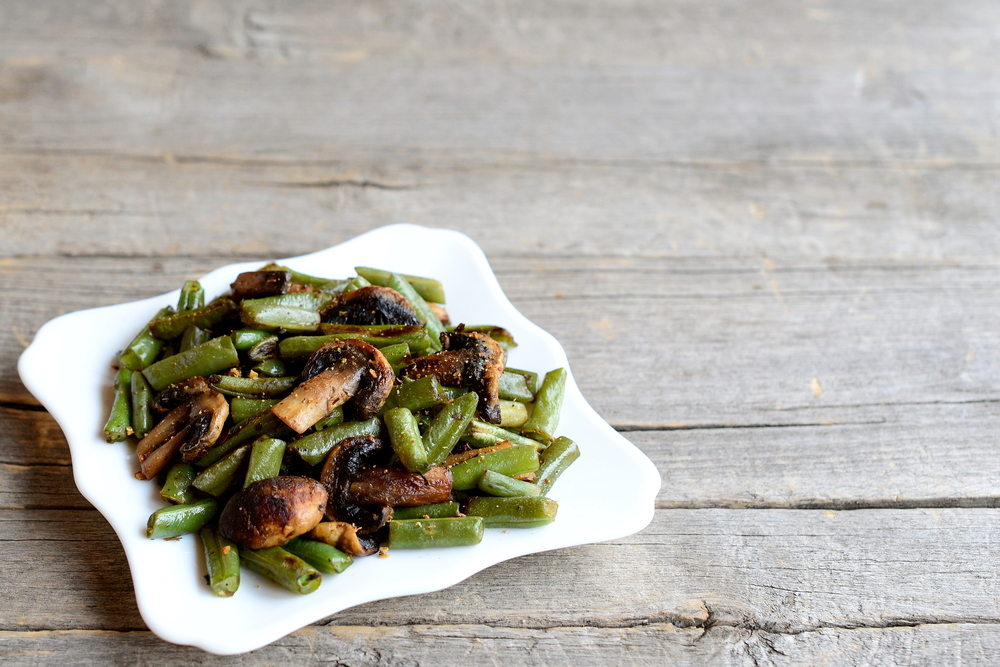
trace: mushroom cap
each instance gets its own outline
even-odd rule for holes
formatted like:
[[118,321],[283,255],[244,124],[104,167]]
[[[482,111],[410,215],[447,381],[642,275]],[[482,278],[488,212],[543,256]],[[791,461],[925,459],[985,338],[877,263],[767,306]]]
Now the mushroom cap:
[[337,324],[368,325],[421,325],[422,323],[409,303],[399,292],[388,287],[372,285],[337,295],[327,308],[322,312],[322,321]]
[[322,520],[328,497],[325,487],[317,481],[308,477],[280,476],[260,480],[251,484],[233,496],[226,505],[219,518],[219,530],[224,536],[243,547],[258,549],[281,545],[293,538],[311,530]]
[[147,480],[157,476],[175,456],[181,452],[184,462],[192,462],[202,457],[217,442],[229,412],[229,404],[221,393],[214,390],[206,390],[194,394],[185,402],[172,410],[137,444],[136,452],[140,465],[140,477]]
[[333,447],[325,461],[319,478],[329,493],[326,509],[326,516],[333,521],[344,521],[354,524],[361,534],[372,534],[387,524],[391,517],[391,506],[384,503],[361,504],[353,501],[350,496],[350,485],[365,469],[382,462],[387,458],[392,449],[380,439],[373,436],[355,436],[343,440]]

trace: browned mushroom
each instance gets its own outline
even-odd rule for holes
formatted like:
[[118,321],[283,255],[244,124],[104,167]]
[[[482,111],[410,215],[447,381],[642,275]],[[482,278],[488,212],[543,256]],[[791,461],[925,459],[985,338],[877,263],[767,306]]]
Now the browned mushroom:
[[376,466],[360,470],[349,482],[345,498],[350,502],[362,505],[413,506],[445,502],[449,500],[452,492],[452,476],[450,468],[442,466],[431,467],[424,475],[412,473],[400,467],[386,467]]
[[372,285],[337,295],[322,314],[322,321],[337,324],[368,325],[418,325],[422,324],[409,302],[400,294],[391,288]]
[[373,555],[378,552],[380,542],[376,537],[359,535],[356,527],[351,523],[339,521],[330,521],[320,523],[307,534],[309,538],[323,542],[354,556],[366,556]]
[[415,360],[403,369],[401,376],[416,379],[435,375],[443,385],[468,387],[479,396],[479,411],[484,420],[496,424],[500,423],[499,392],[499,380],[505,365],[505,354],[503,348],[485,333],[456,331],[450,332],[441,332],[440,337],[444,350]]
[[213,389],[204,377],[196,376],[191,378],[172,384],[156,395],[152,405],[152,410],[158,414],[165,414],[185,403],[197,395]]
[[343,339],[324,344],[312,354],[302,371],[303,382],[289,395],[271,408],[272,413],[297,433],[303,433],[335,408],[352,399],[352,406],[358,419],[369,419],[378,413],[390,393],[395,377],[390,364],[377,348],[358,339]]
[[233,496],[226,505],[219,518],[220,533],[240,546],[255,549],[279,546],[291,539],[312,530],[322,520],[328,497],[325,487],[317,481],[308,477],[280,476],[260,480],[251,484]]
[[175,408],[138,443],[136,450],[140,465],[140,471],[135,477],[148,480],[154,478],[179,452],[185,462],[192,462],[204,456],[217,441],[229,412],[229,405],[222,393],[212,390],[207,390],[194,395],[184,403]]
[[326,516],[333,521],[345,521],[356,526],[360,534],[367,535],[374,534],[386,525],[392,516],[392,507],[387,503],[373,503],[363,504],[353,501],[350,496],[350,484],[366,469],[380,463],[384,463],[392,449],[380,439],[372,436],[358,436],[344,439],[332,448],[327,457],[321,472],[320,479],[328,491],[329,497],[326,509]]
[[292,276],[288,271],[280,270],[263,270],[241,273],[231,285],[232,291],[232,300],[239,301],[249,298],[254,298],[277,295],[286,293],[292,284]]

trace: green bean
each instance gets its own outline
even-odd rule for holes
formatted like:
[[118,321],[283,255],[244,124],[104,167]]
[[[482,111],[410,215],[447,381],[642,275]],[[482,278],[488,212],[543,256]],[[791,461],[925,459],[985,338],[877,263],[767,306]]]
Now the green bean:
[[342,572],[353,563],[353,557],[326,543],[301,537],[297,537],[284,544],[282,548],[299,557],[307,563],[321,572],[333,574]]
[[288,375],[288,366],[282,361],[278,359],[265,359],[254,366],[253,370],[259,374],[270,377],[279,377]]
[[241,445],[251,442],[262,435],[270,435],[274,437],[284,438],[290,435],[295,435],[293,431],[282,422],[267,408],[253,416],[233,426],[222,434],[216,445],[209,449],[208,453],[195,464],[201,467],[208,467]]
[[316,590],[320,585],[322,576],[318,570],[308,564],[302,559],[279,547],[271,547],[258,550],[242,549],[239,554],[241,562],[254,571],[268,578],[274,582],[297,594],[307,594]]
[[424,473],[429,469],[428,456],[417,422],[412,413],[404,407],[395,407],[385,412],[384,419],[390,438],[392,448],[399,460],[408,471],[415,473]]
[[204,470],[196,476],[192,484],[197,489],[209,495],[217,497],[222,496],[233,484],[239,476],[246,460],[249,456],[251,448],[248,444],[236,449]]
[[109,417],[104,427],[105,438],[108,443],[119,442],[126,439],[132,432],[131,419],[131,381],[132,371],[123,367],[118,370],[113,383],[114,391],[114,397]]
[[380,349],[393,369],[394,373],[398,374],[401,369],[409,363],[410,348],[408,344],[404,342],[385,346]]
[[371,419],[366,421],[356,421],[346,422],[312,433],[290,443],[289,447],[298,453],[302,459],[311,465],[315,465],[324,459],[329,451],[338,443],[348,437],[363,436],[377,436],[381,429],[381,423],[377,416]]
[[215,515],[217,508],[217,501],[210,499],[205,499],[188,504],[168,506],[155,511],[149,517],[146,534],[149,539],[161,539],[175,537],[188,533],[196,532]]
[[131,425],[136,438],[142,439],[154,426],[151,410],[153,399],[152,389],[141,372],[132,372],[130,380],[131,402]]
[[508,366],[503,370],[508,373],[525,376],[526,384],[529,391],[532,395],[536,394],[538,390],[539,374],[535,372],[521,369],[513,368]]
[[287,271],[291,276],[292,282],[300,284],[309,285],[319,288],[327,288],[327,292],[332,285],[341,284],[348,282],[346,279],[333,279],[313,276],[298,272],[285,266],[282,266],[275,263],[271,263],[258,270],[263,271]]
[[509,372],[505,370],[499,380],[499,397],[502,399],[515,401],[523,403],[530,402],[535,398],[533,393],[529,389],[525,377],[522,375]]
[[234,346],[237,350],[244,351],[248,350],[261,341],[274,335],[271,332],[253,328],[245,328],[234,331],[230,334],[233,341]]
[[450,402],[446,395],[442,393],[440,383],[436,376],[428,376],[415,380],[405,380],[400,384],[394,387],[386,403],[388,407],[401,407],[414,412]]
[[471,392],[456,399],[451,403],[442,408],[428,428],[425,437],[429,466],[440,465],[449,454],[468,427],[475,413],[478,402],[478,396]]
[[239,357],[229,336],[221,336],[184,352],[154,363],[142,371],[153,388],[158,392],[179,381],[197,376],[207,376],[238,365]]
[[423,322],[432,340],[431,350],[441,350],[440,335],[445,329],[434,312],[408,281],[398,274],[392,273],[387,285],[401,294],[412,306],[419,320]]
[[198,309],[204,306],[205,300],[205,292],[199,282],[195,281],[186,281],[181,289],[178,300],[177,311],[180,312]]
[[298,382],[299,378],[294,376],[276,377],[260,377],[254,378],[223,375],[213,375],[208,378],[209,384],[218,391],[227,395],[244,398],[281,398],[288,394]]
[[327,307],[333,299],[334,294],[320,291],[298,292],[251,299],[244,299],[241,303],[243,307],[272,306],[285,306],[305,309],[315,311],[320,311]]
[[[121,366],[133,371],[141,370],[152,363],[163,348],[164,342],[153,335],[147,325],[122,352],[119,357]],[[174,312],[173,307],[167,306],[158,312],[154,320],[165,316]]]
[[318,431],[343,423],[344,419],[343,406],[337,406],[325,417],[315,424],[314,423],[313,430]]
[[211,589],[220,597],[231,597],[239,587],[240,579],[240,570],[239,551],[236,544],[218,534],[212,527],[205,525],[199,532],[203,546],[208,574],[208,582]]
[[[442,283],[434,279],[403,274],[398,274],[406,280],[421,297],[427,301],[445,304],[445,295]],[[355,267],[355,271],[373,284],[381,286],[390,286],[391,272],[367,267]]]
[[262,410],[268,409],[281,399],[265,399],[234,397],[230,402],[230,416],[234,424],[238,423],[257,414]]
[[241,309],[241,318],[243,323],[251,327],[266,329],[283,329],[289,331],[316,331],[320,322],[320,316],[316,311],[288,306],[261,304],[248,306],[245,300]]
[[485,470],[492,470],[506,475],[513,476],[537,470],[539,466],[538,452],[532,446],[515,446],[481,454],[451,467],[453,478],[453,490],[469,490],[477,487],[478,481]]
[[291,358],[308,356],[323,344],[339,339],[356,338],[381,349],[398,343],[406,343],[410,349],[419,352],[431,349],[433,342],[427,330],[422,327],[414,325],[350,325],[322,323],[318,327],[321,335],[311,336],[300,336],[285,338],[279,345],[279,353],[282,358]]
[[530,482],[518,480],[491,470],[485,470],[477,483],[478,489],[492,496],[503,497],[535,496],[542,495],[539,487]]
[[579,447],[569,438],[560,436],[548,447],[540,453],[540,466],[536,474],[535,484],[539,487],[542,496],[546,495],[556,480],[580,455]]
[[528,419],[528,411],[525,404],[514,401],[510,401],[501,399],[499,402],[501,414],[501,419],[500,426],[505,428],[518,427],[522,426]]
[[495,425],[474,419],[460,439],[476,448],[481,448],[495,445],[503,441],[507,441],[514,445],[526,445],[531,446],[538,450],[542,450],[542,445],[536,441]]
[[156,337],[165,340],[169,340],[181,335],[190,326],[197,326],[205,329],[209,329],[229,315],[237,310],[238,306],[231,299],[223,297],[203,307],[170,314],[154,320],[150,323],[150,330]]
[[244,488],[257,481],[279,476],[281,465],[286,448],[286,444],[283,440],[262,436],[251,445],[251,450],[244,484]]
[[196,326],[190,326],[183,332],[178,350],[180,352],[184,352],[189,350],[196,346],[208,341],[211,337],[207,331]]
[[363,288],[373,284],[362,276],[359,275],[349,279],[348,284],[344,291],[347,292]]
[[491,325],[466,325],[463,330],[465,333],[476,332],[486,334],[500,345],[505,351],[518,347],[510,331],[502,327]]
[[415,549],[466,546],[478,544],[483,540],[485,522],[481,518],[468,516],[436,519],[391,520],[389,524],[389,549]]
[[431,518],[440,518],[453,517],[457,516],[459,509],[459,503],[455,501],[449,501],[447,502],[437,503],[413,507],[395,507],[393,513],[393,519],[403,520],[408,519]]
[[548,442],[552,440],[559,422],[562,403],[564,397],[567,374],[564,368],[559,368],[551,371],[546,374],[534,403],[534,407],[530,418],[522,427],[522,433],[541,442]]
[[189,504],[193,501],[192,484],[197,474],[196,469],[189,463],[178,463],[168,471],[160,494],[163,499],[176,504]]
[[468,516],[478,516],[483,518],[486,526],[492,528],[531,528],[545,525],[554,521],[558,508],[558,503],[552,499],[541,497],[475,497],[470,500],[465,511]]

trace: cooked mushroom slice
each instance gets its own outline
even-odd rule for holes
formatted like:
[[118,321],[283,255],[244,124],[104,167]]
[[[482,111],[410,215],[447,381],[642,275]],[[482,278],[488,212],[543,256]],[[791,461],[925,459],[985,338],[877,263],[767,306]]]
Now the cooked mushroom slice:
[[414,379],[435,375],[442,384],[466,387],[476,392],[479,397],[479,411],[484,420],[498,425],[501,420],[499,404],[499,380],[505,366],[505,354],[502,347],[487,335],[476,332],[466,333],[458,330],[453,332],[443,331],[440,336],[444,351],[418,358],[402,370],[401,376]]
[[361,535],[353,524],[341,521],[321,522],[309,532],[308,537],[325,543],[335,547],[346,553],[356,556],[366,556],[373,555],[378,552],[379,540],[373,537]]
[[328,307],[322,312],[322,321],[337,324],[366,325],[422,325],[410,303],[400,294],[391,288],[373,285],[337,295]]
[[249,298],[255,298],[283,294],[289,291],[289,287],[293,284],[291,275],[288,271],[274,270],[272,271],[258,271],[241,273],[231,285],[232,291],[232,300],[239,301]]
[[202,457],[215,444],[222,432],[222,427],[229,413],[229,405],[222,394],[212,389],[195,395],[186,402],[174,409],[139,442],[136,450],[140,465],[140,471],[135,477],[142,479],[152,479],[180,452],[185,462],[192,462]]
[[377,348],[357,339],[345,339],[326,343],[315,351],[306,363],[302,373],[303,382],[289,395],[271,408],[272,413],[296,432],[303,433],[335,408],[353,398],[352,405],[358,419],[369,419],[379,412],[392,388],[394,376],[391,365]]
[[327,457],[319,479],[327,489],[329,496],[326,512],[327,517],[334,521],[344,521],[354,524],[362,534],[372,534],[384,526],[391,518],[391,506],[384,503],[367,503],[363,505],[350,499],[350,487],[352,480],[357,478],[369,467],[384,462],[391,450],[381,439],[371,436],[358,436],[345,439],[333,447]]
[[280,476],[260,480],[251,484],[233,496],[226,505],[219,518],[219,530],[222,535],[243,547],[258,549],[281,545],[293,538],[311,530],[322,520],[328,497],[325,487],[317,481],[308,477]]
[[400,467],[373,467],[362,470],[351,479],[347,489],[346,500],[361,505],[414,506],[445,502],[450,500],[452,488],[452,476],[450,468],[442,466],[436,466],[429,469],[424,475],[412,473]]
[[176,383],[169,386],[155,396],[152,406],[153,411],[159,414],[164,414],[187,402],[196,395],[209,391],[211,387],[204,377],[196,376]]

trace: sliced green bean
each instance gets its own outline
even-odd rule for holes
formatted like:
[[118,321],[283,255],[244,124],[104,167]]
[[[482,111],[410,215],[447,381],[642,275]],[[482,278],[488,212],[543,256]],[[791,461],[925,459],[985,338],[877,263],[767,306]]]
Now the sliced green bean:
[[559,423],[562,403],[564,397],[567,374],[564,368],[559,368],[551,371],[546,374],[534,403],[534,407],[530,418],[522,427],[522,433],[541,442],[548,442],[552,440]]
[[229,336],[221,336],[184,352],[154,363],[142,371],[153,388],[158,392],[179,381],[197,376],[207,376],[239,365],[239,356]]
[[363,436],[377,436],[381,429],[381,422],[376,416],[366,421],[356,421],[346,422],[312,433],[290,443],[289,448],[297,452],[303,460],[312,465],[318,464],[336,444],[348,437]]
[[511,367],[508,366],[504,369],[506,373],[521,375],[525,377],[527,388],[533,395],[538,392],[539,374],[535,372]]
[[476,332],[486,334],[500,345],[506,351],[518,347],[510,331],[502,327],[491,325],[466,325],[463,330],[465,333]]
[[355,290],[372,285],[373,284],[362,276],[358,275],[350,279],[347,286],[344,291],[346,292]]
[[[424,300],[441,304],[445,304],[445,293],[442,283],[435,279],[404,274],[398,274],[407,281]],[[355,267],[355,271],[366,279],[372,284],[382,286],[390,286],[391,272],[369,267]]]
[[526,404],[514,401],[510,401],[501,399],[499,402],[501,414],[501,419],[500,426],[506,428],[514,428],[522,426],[528,419],[528,412]]
[[279,476],[281,465],[286,448],[285,441],[265,436],[255,441],[252,445],[244,484],[244,488],[257,481]]
[[470,500],[465,512],[469,516],[483,517],[486,527],[494,528],[531,528],[546,525],[555,519],[559,504],[552,499],[541,497],[509,497],[505,498],[489,497],[475,497]]
[[192,484],[197,489],[209,495],[217,497],[222,496],[238,479],[251,450],[249,444],[240,447],[204,470],[196,476]]
[[105,438],[108,443],[124,441],[132,433],[131,418],[131,381],[132,371],[123,367],[118,370],[113,383],[114,391],[114,396],[109,417],[104,427]]
[[[300,284],[309,285],[319,288],[324,288],[324,291],[331,291],[332,286],[348,282],[347,279],[333,279],[313,276],[296,271],[285,266],[282,266],[275,263],[271,263],[260,269],[262,271],[287,271],[291,276],[292,282]],[[336,294],[336,289],[332,291]]]
[[[122,352],[119,357],[121,366],[133,371],[141,370],[152,363],[163,348],[164,342],[153,335],[147,325]],[[174,312],[173,308],[169,306],[160,310],[153,319],[164,317]]]
[[178,350],[180,352],[184,352],[210,340],[211,336],[207,331],[196,326],[190,326],[183,332]]
[[478,396],[471,392],[456,399],[451,403],[442,408],[428,428],[425,435],[428,463],[432,466],[441,464],[467,429],[475,413],[478,402]]
[[268,408],[245,420],[235,425],[223,433],[216,445],[211,448],[205,456],[195,463],[200,467],[207,467],[218,461],[241,445],[251,442],[262,435],[269,435],[273,437],[285,438],[295,433],[276,417]]
[[353,563],[353,557],[328,544],[321,542],[300,537],[295,537],[281,547],[299,557],[307,563],[321,572],[333,574],[341,573]]
[[408,343],[398,343],[379,348],[393,369],[394,373],[398,373],[410,360],[410,349]]
[[230,402],[230,416],[234,424],[236,424],[256,415],[262,410],[268,409],[281,399],[265,399],[234,397]]
[[485,470],[492,470],[510,476],[536,471],[539,466],[539,459],[537,451],[532,446],[515,446],[481,454],[451,467],[453,478],[453,490],[467,490],[476,488],[479,480]]
[[541,495],[541,489],[533,483],[516,479],[490,470],[485,470],[477,483],[477,487],[482,491],[492,496],[503,497],[536,496]]
[[389,526],[389,549],[416,549],[478,545],[483,539],[485,523],[481,517],[467,516],[435,519],[423,519],[391,520]]
[[195,326],[205,329],[209,329],[226,317],[237,310],[238,306],[231,299],[223,297],[199,308],[175,313],[153,320],[150,324],[150,330],[156,337],[165,340],[169,340],[179,336],[190,326]]
[[542,449],[541,443],[498,426],[474,419],[460,439],[476,448],[490,447],[504,441],[509,442],[513,445],[524,445],[531,446],[538,450]]
[[244,324],[254,328],[273,329],[283,329],[289,331],[316,331],[320,322],[320,316],[316,311],[288,306],[272,305],[268,304],[252,306],[247,306],[245,301],[241,311],[241,318]]
[[178,300],[177,311],[180,312],[194,310],[203,307],[205,302],[205,292],[199,282],[195,281],[186,281],[181,289]]
[[168,472],[160,492],[162,498],[176,504],[189,504],[193,501],[192,484],[197,474],[196,470],[190,463],[177,463]]
[[142,372],[132,372],[130,380],[131,404],[131,425],[135,436],[141,440],[154,426],[151,406],[154,398],[152,389]]
[[268,578],[274,582],[297,594],[307,594],[313,592],[319,587],[322,577],[319,571],[297,556],[279,547],[270,547],[261,550],[242,549],[239,554],[241,562],[254,571]]
[[278,377],[287,376],[289,370],[287,365],[282,361],[278,359],[265,359],[256,364],[252,369],[259,374],[270,377]]
[[442,387],[436,376],[428,376],[415,380],[404,380],[403,383],[394,387],[386,403],[388,407],[401,407],[414,412],[451,402],[449,398],[442,391]]
[[240,581],[240,571],[239,550],[235,544],[219,534],[216,530],[209,526],[204,526],[199,531],[199,536],[202,541],[207,569],[209,586],[218,597],[231,597],[239,587]]
[[414,325],[350,325],[323,323],[319,325],[320,336],[300,336],[285,338],[279,345],[279,355],[285,359],[311,355],[321,345],[335,340],[356,338],[381,349],[398,343],[406,343],[410,349],[419,352],[431,349],[434,343],[427,330],[422,327]]
[[298,382],[299,378],[294,376],[276,377],[258,377],[254,378],[223,375],[211,375],[208,380],[209,384],[218,391],[227,395],[245,398],[281,398],[288,394]]
[[251,299],[245,299],[241,302],[242,307],[275,306],[283,306],[299,308],[315,311],[319,311],[325,308],[330,304],[334,297],[332,293],[317,291],[311,292],[297,292]]
[[415,473],[424,473],[429,469],[428,456],[417,422],[412,413],[404,407],[390,408],[384,415],[385,422],[390,438],[392,448],[399,460],[408,471]]
[[499,397],[502,399],[515,401],[523,403],[533,401],[535,397],[528,387],[527,382],[524,376],[520,374],[516,374],[505,370],[499,380]]
[[459,503],[455,501],[447,501],[449,502],[437,503],[413,507],[395,507],[393,513],[393,518],[401,520],[409,519],[432,518],[440,518],[453,517],[457,516],[459,509]]
[[318,431],[343,423],[344,419],[343,406],[337,406],[325,417],[315,424],[314,423],[313,430]]
[[206,499],[183,505],[173,505],[156,510],[148,519],[146,535],[150,539],[161,539],[175,537],[185,534],[196,532],[203,526],[215,515],[218,506],[216,500]]
[[538,486],[542,496],[546,495],[560,475],[580,456],[579,448],[571,439],[561,436],[540,453],[540,466],[537,472],[534,484]]
[[247,328],[234,331],[230,334],[233,341],[234,346],[237,350],[244,351],[248,350],[258,343],[274,335],[273,333],[265,330],[252,328]]
[[412,306],[419,320],[423,322],[432,340],[431,350],[441,350],[440,335],[445,329],[435,313],[409,282],[398,274],[392,273],[389,279],[388,286],[401,294]]

